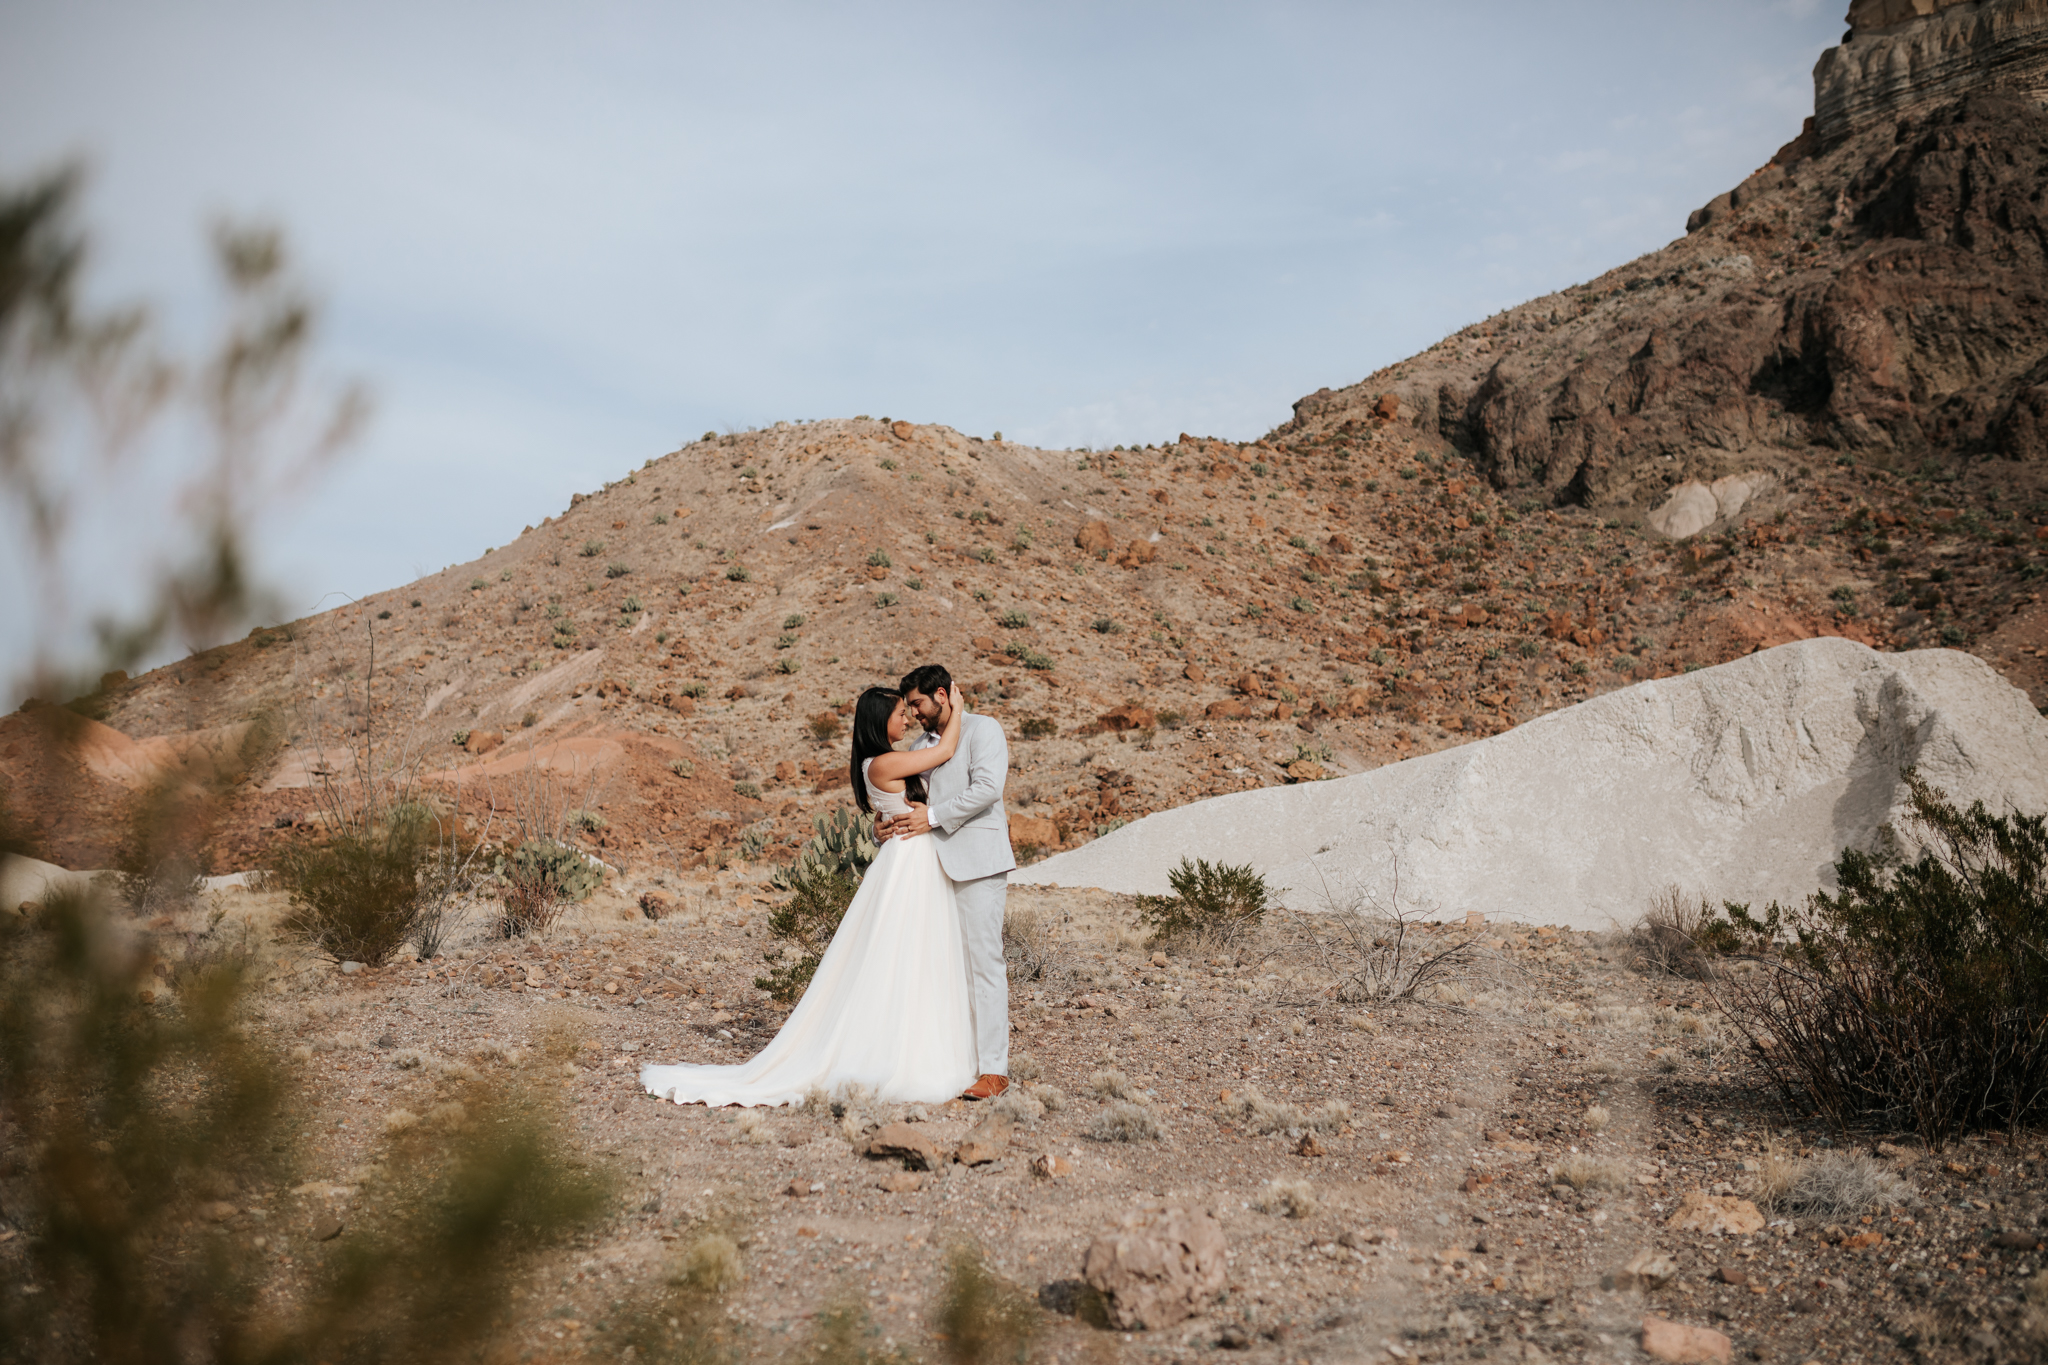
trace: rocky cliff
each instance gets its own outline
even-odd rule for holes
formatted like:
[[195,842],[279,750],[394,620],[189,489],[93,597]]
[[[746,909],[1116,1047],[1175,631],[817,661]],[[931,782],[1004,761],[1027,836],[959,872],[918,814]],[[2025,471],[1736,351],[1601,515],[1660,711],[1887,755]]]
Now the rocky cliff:
[[[1912,0],[1859,5],[1851,38],[1819,63],[1820,120],[1742,184],[1693,214],[1686,237],[1589,283],[1523,304],[1342,391],[1321,391],[1300,401],[1287,431],[1314,431],[1387,411],[1472,457],[1498,489],[1532,488],[1556,504],[1581,504],[1627,520],[1645,517],[1683,488],[1750,471],[1780,475],[1845,458],[1904,473],[1929,468],[1993,496],[2039,487],[2048,398],[2048,273],[2041,194],[2048,177],[2048,111],[2013,76],[2048,0],[1956,5],[1914,17]],[[1932,44],[1961,64],[1916,85],[1912,44]],[[1960,36],[2001,33],[2010,41],[1969,46]],[[1912,110],[1893,122],[1878,118],[1887,101]]]
[[1831,146],[1871,126],[1888,126],[1980,90],[1997,89],[2038,99],[2048,92],[2048,0],[1857,0],[1847,16],[1851,28],[1840,45],[1825,52],[1815,68],[1816,104],[1814,128],[1822,146]]

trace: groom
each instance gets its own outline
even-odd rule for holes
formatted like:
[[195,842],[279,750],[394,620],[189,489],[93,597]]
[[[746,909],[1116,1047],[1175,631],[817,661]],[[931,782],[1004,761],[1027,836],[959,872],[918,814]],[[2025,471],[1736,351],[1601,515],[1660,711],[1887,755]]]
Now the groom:
[[[1009,764],[1007,744],[1000,724],[990,717],[973,712],[965,715],[955,756],[928,774],[929,805],[913,803],[910,813],[879,822],[878,833],[886,839],[935,834],[940,865],[953,884],[967,953],[981,1075],[961,1097],[970,1100],[993,1099],[1007,1090],[1009,1031],[1007,977],[1002,934],[1008,872],[1015,868],[1002,794]],[[946,668],[929,664],[913,669],[900,683],[900,693],[925,730],[913,749],[934,744],[953,713],[954,685]]]

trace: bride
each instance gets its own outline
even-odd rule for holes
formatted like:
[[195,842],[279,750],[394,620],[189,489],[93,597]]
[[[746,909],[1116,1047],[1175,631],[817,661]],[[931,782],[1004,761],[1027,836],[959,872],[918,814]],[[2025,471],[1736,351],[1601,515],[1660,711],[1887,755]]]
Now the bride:
[[[770,1106],[800,1102],[813,1088],[831,1092],[851,1083],[871,1087],[884,1101],[938,1102],[954,1098],[977,1079],[977,1056],[966,958],[951,882],[939,864],[936,839],[923,837],[885,840],[868,870],[797,1006],[772,1041],[751,1060],[737,1065],[648,1065],[640,1074],[646,1091],[679,1104]],[[849,775],[861,810],[884,816],[909,813],[911,800],[924,800],[923,774],[953,758],[959,739],[965,700],[957,700],[937,745],[905,752],[893,751],[909,720],[900,693],[875,686],[861,694],[855,712]]]

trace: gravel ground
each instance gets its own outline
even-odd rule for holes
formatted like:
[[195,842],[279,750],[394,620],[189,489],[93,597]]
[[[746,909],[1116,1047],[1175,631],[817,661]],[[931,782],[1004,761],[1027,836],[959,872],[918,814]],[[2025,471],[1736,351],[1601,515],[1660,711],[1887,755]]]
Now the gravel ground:
[[[2047,1308],[2026,1298],[2042,1268],[2044,1145],[2039,1134],[1992,1135],[1933,1156],[1903,1133],[1836,1133],[1783,1107],[1748,1061],[1705,986],[1630,971],[1613,937],[1518,926],[1421,926],[1430,945],[1477,936],[1476,958],[1428,999],[1372,1008],[1339,1005],[1278,932],[1232,950],[1156,952],[1123,902],[1089,891],[1014,888],[1011,916],[1043,939],[1044,975],[1013,984],[1020,1124],[1004,1158],[976,1169],[951,1164],[906,1193],[877,1187],[899,1170],[858,1156],[828,1110],[712,1111],[655,1101],[635,1084],[643,1060],[740,1061],[770,1036],[780,1016],[753,987],[771,894],[757,871],[662,881],[678,909],[658,924],[641,918],[634,881],[609,886],[539,940],[506,944],[472,930],[439,959],[350,972],[270,946],[257,1019],[293,1059],[305,1101],[303,1184],[236,1195],[237,1221],[273,1255],[281,1294],[343,1242],[400,1134],[441,1121],[467,1085],[516,1087],[559,1104],[575,1158],[614,1177],[613,1205],[593,1229],[526,1268],[511,1335],[531,1360],[616,1355],[613,1321],[707,1225],[735,1232],[746,1271],[729,1309],[749,1357],[781,1356],[806,1340],[813,1314],[837,1298],[863,1299],[885,1339],[933,1354],[932,1312],[945,1251],[965,1239],[1047,1308],[1041,1359],[1191,1358],[1222,1349],[1262,1359],[1638,1359],[1641,1321],[1652,1314],[1726,1333],[1739,1360],[2038,1359]],[[1213,1210],[1230,1244],[1230,1289],[1204,1316],[1156,1333],[1103,1333],[1070,1316],[1084,1248],[1125,1211],[1161,1202]],[[1766,1205],[1759,1232],[1726,1236],[1665,1226],[1689,1190],[1757,1199],[1767,1165],[1848,1152],[1897,1182],[1890,1202],[1835,1213]],[[947,1150],[981,1114],[960,1101],[920,1109],[854,1107],[878,1120],[913,1117]],[[1090,1126],[1120,1103],[1152,1117],[1156,1140],[1096,1141]],[[272,895],[230,892],[216,906],[262,930],[280,909]],[[1617,1275],[1645,1250],[1669,1256],[1668,1281],[1648,1290]],[[1266,1132],[1247,1095],[1324,1118]],[[1047,1153],[1069,1169],[1047,1179],[1029,1167]]]

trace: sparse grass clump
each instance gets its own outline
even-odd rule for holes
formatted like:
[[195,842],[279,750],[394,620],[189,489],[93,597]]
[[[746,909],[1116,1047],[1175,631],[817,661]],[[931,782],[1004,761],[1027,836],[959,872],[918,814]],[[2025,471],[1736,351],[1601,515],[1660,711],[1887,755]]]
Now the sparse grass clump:
[[1038,1307],[1031,1297],[990,1269],[978,1248],[965,1244],[955,1247],[947,1257],[945,1278],[934,1316],[945,1359],[955,1365],[987,1365],[1024,1360],[1041,1322]]
[[1320,1211],[1320,1202],[1310,1182],[1303,1180],[1275,1180],[1266,1186],[1256,1204],[1257,1210],[1271,1215],[1299,1220],[1312,1217]]
[[1255,1087],[1234,1094],[1222,1104],[1224,1112],[1245,1125],[1251,1131],[1261,1135],[1283,1132],[1295,1135],[1311,1131],[1330,1133],[1338,1131],[1351,1121],[1350,1105],[1342,1101],[1332,1100],[1311,1111],[1290,1102],[1269,1100]]
[[1148,1109],[1138,1104],[1127,1102],[1118,1102],[1096,1113],[1082,1135],[1096,1142],[1118,1142],[1157,1141],[1162,1134],[1157,1121]]
[[1561,1161],[1550,1173],[1553,1183],[1567,1185],[1576,1190],[1618,1190],[1626,1187],[1628,1182],[1627,1172],[1619,1163],[1585,1154],[1572,1154]]
[[1183,858],[1178,866],[1167,874],[1172,896],[1139,896],[1138,903],[1139,918],[1161,942],[1179,939],[1230,942],[1259,926],[1273,893],[1262,876],[1250,864],[1233,866]]
[[1758,1203],[1766,1207],[1819,1216],[1849,1217],[1866,1213],[1872,1209],[1905,1204],[1914,1196],[1909,1184],[1873,1157],[1841,1152],[1825,1152],[1804,1160],[1788,1160],[1771,1154],[1766,1157],[1759,1184]]
[[1025,739],[1041,739],[1051,737],[1058,733],[1058,723],[1049,717],[1025,717],[1020,725],[1020,731]]

